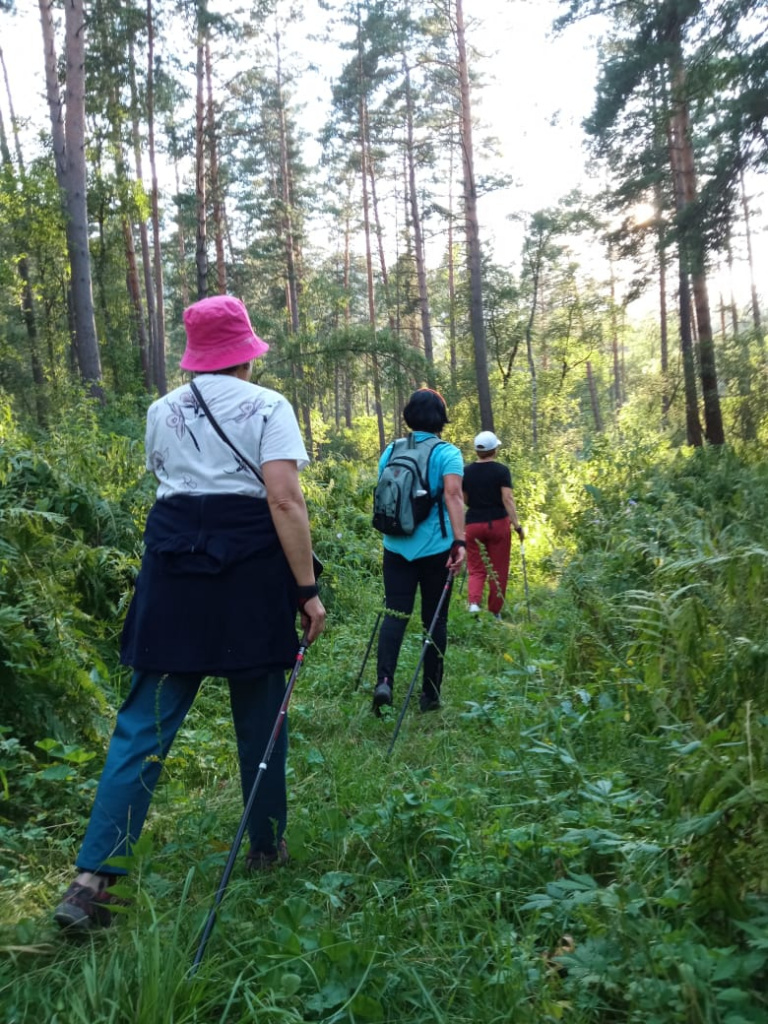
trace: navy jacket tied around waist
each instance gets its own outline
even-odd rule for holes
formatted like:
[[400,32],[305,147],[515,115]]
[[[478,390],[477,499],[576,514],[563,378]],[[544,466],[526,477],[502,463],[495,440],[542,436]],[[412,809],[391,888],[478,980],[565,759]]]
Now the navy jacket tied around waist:
[[144,536],[145,548],[134,594],[123,630],[121,660],[134,668],[162,672],[200,672],[210,676],[291,667],[298,649],[296,585],[278,539],[266,500],[247,496],[206,494],[194,496],[180,495],[156,501],[148,516]]

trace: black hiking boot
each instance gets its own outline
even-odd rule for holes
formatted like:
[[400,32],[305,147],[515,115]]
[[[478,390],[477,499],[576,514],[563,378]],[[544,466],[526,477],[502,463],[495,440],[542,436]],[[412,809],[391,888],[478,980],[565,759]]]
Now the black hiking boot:
[[422,713],[432,711],[439,710],[441,706],[439,692],[430,686],[429,690],[422,691],[420,695],[419,704],[419,708]]
[[269,871],[276,867],[281,867],[289,864],[290,856],[284,839],[278,843],[276,850],[269,851],[249,850],[246,859],[246,873],[257,873]]
[[386,705],[391,706],[393,702],[393,697],[392,682],[387,678],[385,678],[376,685],[373,696],[373,711],[377,716],[381,715],[381,707]]

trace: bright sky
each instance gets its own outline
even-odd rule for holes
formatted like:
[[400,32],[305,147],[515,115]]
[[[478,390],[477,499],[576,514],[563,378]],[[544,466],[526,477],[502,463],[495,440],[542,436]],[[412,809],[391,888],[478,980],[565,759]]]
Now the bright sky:
[[[520,225],[509,220],[510,215],[553,205],[576,186],[585,184],[586,155],[582,147],[581,120],[590,112],[597,69],[592,35],[601,27],[593,18],[553,40],[549,31],[558,8],[557,0],[464,0],[468,40],[484,57],[479,67],[486,84],[473,95],[473,111],[485,127],[474,135],[491,134],[499,140],[500,156],[493,160],[477,159],[477,174],[511,174],[516,185],[480,198],[481,244],[501,263],[512,264],[518,261],[522,237]],[[33,117],[37,125],[46,125],[47,111],[43,94],[43,57],[37,0],[17,0],[18,17],[0,15],[1,39],[17,115]],[[339,68],[339,58],[330,46],[310,41],[314,26],[325,26],[328,16],[317,7],[317,0],[304,0],[305,25],[286,34],[285,49],[299,49],[318,66],[317,74],[308,78],[297,98],[305,105],[304,123],[310,135],[324,122],[330,100],[330,83]],[[763,223],[762,231],[754,224],[754,246],[761,281],[768,277],[768,234]],[[211,0],[211,9],[224,8],[235,0]],[[745,305],[748,299],[742,280],[737,301]],[[0,105],[7,117],[5,90],[1,89]],[[315,154],[309,153],[308,164],[316,163]]]

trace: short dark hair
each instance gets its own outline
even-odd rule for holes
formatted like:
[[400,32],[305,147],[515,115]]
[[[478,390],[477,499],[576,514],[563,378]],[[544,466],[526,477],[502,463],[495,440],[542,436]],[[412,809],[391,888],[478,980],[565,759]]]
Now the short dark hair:
[[408,427],[412,430],[421,430],[432,433],[439,433],[448,421],[449,423],[445,401],[439,393],[429,388],[422,388],[412,394],[403,411],[403,417]]

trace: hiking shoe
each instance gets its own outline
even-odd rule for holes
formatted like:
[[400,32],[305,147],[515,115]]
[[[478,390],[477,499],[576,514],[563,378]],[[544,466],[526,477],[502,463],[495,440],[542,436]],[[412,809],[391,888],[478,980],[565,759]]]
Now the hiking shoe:
[[376,685],[373,696],[373,711],[379,717],[381,713],[380,708],[385,705],[391,706],[393,702],[393,693],[391,681],[385,678]]
[[249,850],[246,859],[246,872],[251,873],[258,873],[272,870],[275,867],[281,867],[289,864],[290,856],[284,839],[279,842],[276,850],[268,851]]
[[71,932],[84,932],[96,927],[108,927],[113,923],[114,916],[109,908],[119,905],[125,905],[125,901],[111,894],[107,889],[114,881],[114,876],[102,876],[103,882],[99,889],[75,882],[70,885],[54,912],[53,918],[61,928]]
[[479,605],[474,603],[470,603],[468,608],[469,614],[478,614],[481,610]]
[[441,706],[439,696],[429,693],[422,692],[419,701],[419,707],[421,712],[426,712],[439,710]]

